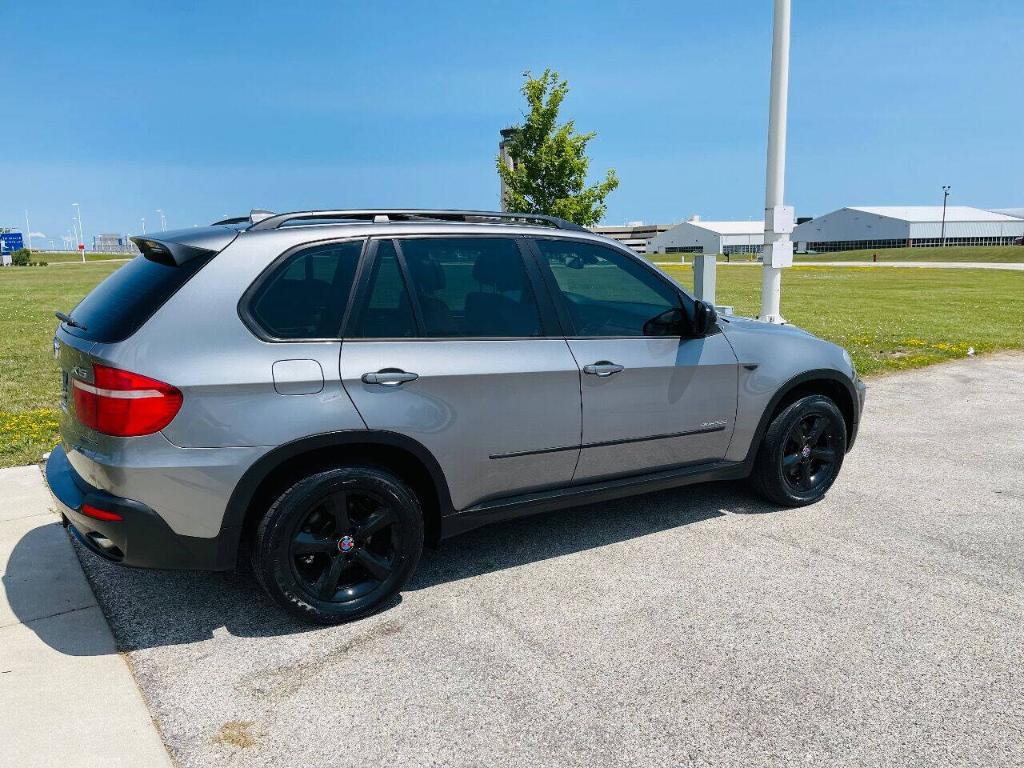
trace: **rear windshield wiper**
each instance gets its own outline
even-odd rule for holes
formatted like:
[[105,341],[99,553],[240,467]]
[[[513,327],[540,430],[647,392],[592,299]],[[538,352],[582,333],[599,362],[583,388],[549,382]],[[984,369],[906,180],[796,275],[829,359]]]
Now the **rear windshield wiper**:
[[64,323],[72,327],[78,328],[84,331],[88,330],[85,325],[76,321],[69,315],[61,311],[55,311],[55,316]]

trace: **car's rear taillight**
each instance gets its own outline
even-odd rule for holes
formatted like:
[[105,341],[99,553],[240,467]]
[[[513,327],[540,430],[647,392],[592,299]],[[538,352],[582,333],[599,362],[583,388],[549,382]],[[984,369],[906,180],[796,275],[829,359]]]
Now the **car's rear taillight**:
[[83,503],[80,508],[81,513],[92,518],[104,521],[122,521],[123,517],[118,513],[102,509],[87,503]]
[[182,402],[182,392],[170,385],[135,373],[93,364],[93,384],[72,378],[72,384],[76,416],[82,424],[104,434],[122,437],[140,436],[157,432],[168,425],[180,409]]

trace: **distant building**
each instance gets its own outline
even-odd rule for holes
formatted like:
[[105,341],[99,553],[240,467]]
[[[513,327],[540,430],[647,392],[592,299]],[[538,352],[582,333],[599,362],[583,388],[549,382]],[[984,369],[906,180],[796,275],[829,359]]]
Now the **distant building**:
[[658,235],[670,229],[674,225],[668,224],[645,224],[641,222],[630,222],[621,226],[598,226],[591,228],[593,232],[609,237],[618,241],[641,254],[648,252],[650,241]]
[[93,252],[102,253],[129,253],[134,249],[134,245],[130,241],[126,235],[106,233],[93,236]]
[[[796,226],[792,236],[797,252],[826,252],[878,248],[939,246],[943,241],[943,206],[866,206],[844,208],[818,217]],[[1024,235],[1024,219],[967,206],[950,206],[946,208],[944,232],[945,245],[952,246],[1009,245]]]
[[760,254],[764,241],[764,222],[760,220],[748,221],[705,221],[696,216],[672,227],[651,240],[648,246],[649,253],[670,254],[720,254],[730,256],[737,254]]

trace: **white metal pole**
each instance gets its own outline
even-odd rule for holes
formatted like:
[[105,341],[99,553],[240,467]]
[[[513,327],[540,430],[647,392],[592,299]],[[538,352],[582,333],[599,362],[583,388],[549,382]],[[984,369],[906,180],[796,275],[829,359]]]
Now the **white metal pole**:
[[29,214],[26,208],[25,213],[26,229],[26,233],[28,240],[28,250],[32,252],[32,233],[30,224],[29,219]]
[[79,239],[79,244],[78,242],[83,264],[86,260],[85,251],[84,232],[80,212],[80,206],[77,202],[72,204],[75,209],[78,223]]
[[783,205],[784,195],[787,116],[791,1],[787,0],[774,0],[773,38],[771,68],[769,120],[766,177],[765,210],[765,246],[763,252],[763,271],[760,319],[774,323],[784,323],[780,310],[782,268],[772,265],[773,243],[789,243],[789,232],[778,232],[777,217],[773,214],[776,208]]
[[155,211],[159,214],[160,219],[161,231],[166,232],[166,219],[164,213],[160,208]]
[[145,217],[141,217],[142,235],[146,235],[146,222]]

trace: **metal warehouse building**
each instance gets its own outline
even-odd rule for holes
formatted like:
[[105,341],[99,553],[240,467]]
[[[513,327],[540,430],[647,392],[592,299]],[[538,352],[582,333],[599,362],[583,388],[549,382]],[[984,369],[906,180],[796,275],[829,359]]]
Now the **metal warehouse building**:
[[645,224],[641,222],[631,222],[621,226],[597,226],[592,228],[593,232],[615,239],[639,253],[643,254],[647,252],[649,242],[657,235],[671,228],[672,224]]
[[722,254],[726,255],[760,253],[764,242],[764,221],[703,221],[696,216],[654,237],[647,246],[648,253],[679,254]]
[[[798,252],[823,252],[877,248],[937,246],[943,245],[943,206],[903,206],[873,207],[846,207],[797,225],[792,236]],[[966,206],[949,206],[945,212],[945,246],[1009,245],[1024,234],[1024,220],[1008,215]]]

